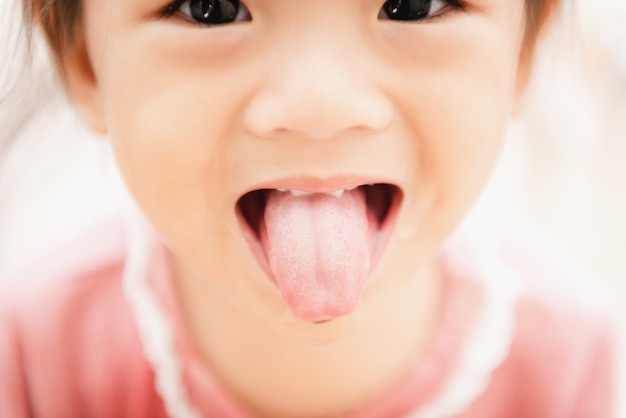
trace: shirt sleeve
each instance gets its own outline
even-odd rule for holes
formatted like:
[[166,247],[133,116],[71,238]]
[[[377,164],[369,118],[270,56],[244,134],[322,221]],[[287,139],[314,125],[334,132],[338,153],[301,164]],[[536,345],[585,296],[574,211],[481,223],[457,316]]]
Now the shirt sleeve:
[[616,417],[616,396],[615,390],[617,383],[615,354],[615,337],[611,327],[607,326],[599,329],[599,337],[591,352],[589,364],[586,373],[585,378],[581,383],[577,403],[572,415],[573,418],[588,418],[601,417],[612,418]]
[[27,381],[24,365],[21,343],[19,336],[19,331],[15,313],[10,309],[10,305],[4,298],[0,298],[0,417],[15,418],[25,418],[31,416],[28,396]]

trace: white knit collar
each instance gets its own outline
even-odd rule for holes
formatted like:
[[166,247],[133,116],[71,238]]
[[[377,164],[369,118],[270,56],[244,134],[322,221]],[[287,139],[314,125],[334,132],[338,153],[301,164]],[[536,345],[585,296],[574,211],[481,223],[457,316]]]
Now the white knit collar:
[[130,223],[127,257],[123,275],[124,291],[130,305],[142,344],[144,353],[154,372],[156,389],[163,401],[168,415],[174,418],[198,418],[202,416],[189,400],[182,378],[181,362],[175,348],[175,335],[171,320],[150,285],[149,280],[149,268],[153,251],[152,237],[147,226],[142,220],[136,219]]
[[[507,356],[515,330],[515,315],[516,303],[521,291],[521,280],[518,273],[498,258],[493,240],[484,239],[479,243],[474,242],[464,250],[471,252],[468,258],[473,260],[474,275],[482,282],[484,290],[484,301],[475,324],[455,369],[438,395],[428,404],[409,414],[409,418],[445,418],[457,416],[484,392],[490,381],[492,373],[500,366]],[[171,320],[150,285],[148,274],[154,244],[148,227],[141,219],[131,222],[127,256],[123,280],[125,293],[130,305],[143,347],[143,351],[155,374],[156,390],[162,398],[168,415],[174,418],[198,418],[202,415],[191,402],[184,386],[180,359],[175,348],[175,335]]]
[[[522,279],[520,274],[498,257],[498,242],[488,230],[482,229],[472,240],[456,237],[449,250],[454,257],[454,252],[460,251],[466,263],[462,266],[472,271],[472,277],[480,281],[484,290],[483,302],[475,324],[461,353],[457,365],[440,392],[430,403],[409,414],[409,418],[446,418],[458,416],[483,394],[490,382],[492,374],[504,361],[508,355],[515,332],[517,302],[522,291]],[[460,236],[467,235],[465,230]]]

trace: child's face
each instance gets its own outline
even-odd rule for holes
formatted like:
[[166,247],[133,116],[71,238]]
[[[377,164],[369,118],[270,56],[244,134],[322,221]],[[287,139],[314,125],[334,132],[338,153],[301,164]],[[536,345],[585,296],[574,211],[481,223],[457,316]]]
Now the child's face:
[[[388,18],[394,8],[390,3],[382,13],[383,0],[249,0],[241,6],[235,22],[206,27],[183,15],[193,9],[196,17],[202,16],[202,0],[185,1],[176,14],[163,13],[168,0],[85,0],[86,47],[93,71],[70,71],[70,89],[94,122],[109,132],[122,173],[135,198],[174,253],[181,276],[197,283],[199,291],[214,292],[254,318],[283,317],[288,301],[296,315],[313,322],[347,314],[377,292],[411,278],[429,262],[445,237],[465,213],[483,186],[496,159],[515,96],[524,16],[523,0],[471,0],[463,3],[464,11],[439,0],[414,0],[414,5],[433,16],[422,20],[400,21]],[[298,270],[320,275],[319,291],[337,300],[319,308],[303,306],[316,303],[306,294],[298,294]],[[242,200],[244,194],[261,189],[296,189],[318,193],[381,182],[392,186],[347,191],[342,198],[324,195],[295,198],[277,191]],[[330,277],[366,260],[371,267],[356,273],[353,281]],[[276,213],[261,221],[266,204]],[[232,2],[215,2],[226,13]],[[344,226],[352,218],[366,221]],[[264,229],[275,235],[264,240]],[[306,255],[315,261],[298,260]]]

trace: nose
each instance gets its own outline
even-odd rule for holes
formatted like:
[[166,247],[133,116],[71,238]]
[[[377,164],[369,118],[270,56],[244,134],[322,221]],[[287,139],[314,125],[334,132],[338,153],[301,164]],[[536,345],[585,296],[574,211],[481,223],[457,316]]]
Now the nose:
[[247,129],[255,135],[261,137],[268,137],[288,133],[312,139],[321,139],[335,137],[351,130],[366,132],[380,131],[389,125],[393,116],[391,103],[363,68],[358,68],[358,64],[350,61],[350,55],[330,44],[313,46],[303,44],[292,53],[281,54],[280,61],[268,69],[269,75],[248,102],[244,114],[244,123]]

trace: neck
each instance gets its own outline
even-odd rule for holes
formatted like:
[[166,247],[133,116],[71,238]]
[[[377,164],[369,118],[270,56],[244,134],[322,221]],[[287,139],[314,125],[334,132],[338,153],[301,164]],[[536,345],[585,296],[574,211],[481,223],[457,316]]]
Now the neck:
[[330,416],[357,408],[375,399],[407,372],[423,349],[433,326],[437,306],[440,280],[436,280],[437,270],[432,264],[409,280],[395,281],[375,276],[372,285],[365,293],[360,305],[353,314],[322,324],[311,324],[298,320],[256,315],[236,309],[223,298],[217,295],[200,280],[179,267],[175,271],[179,279],[182,302],[196,347],[206,366],[236,401],[256,416],[286,417],[291,416]]

